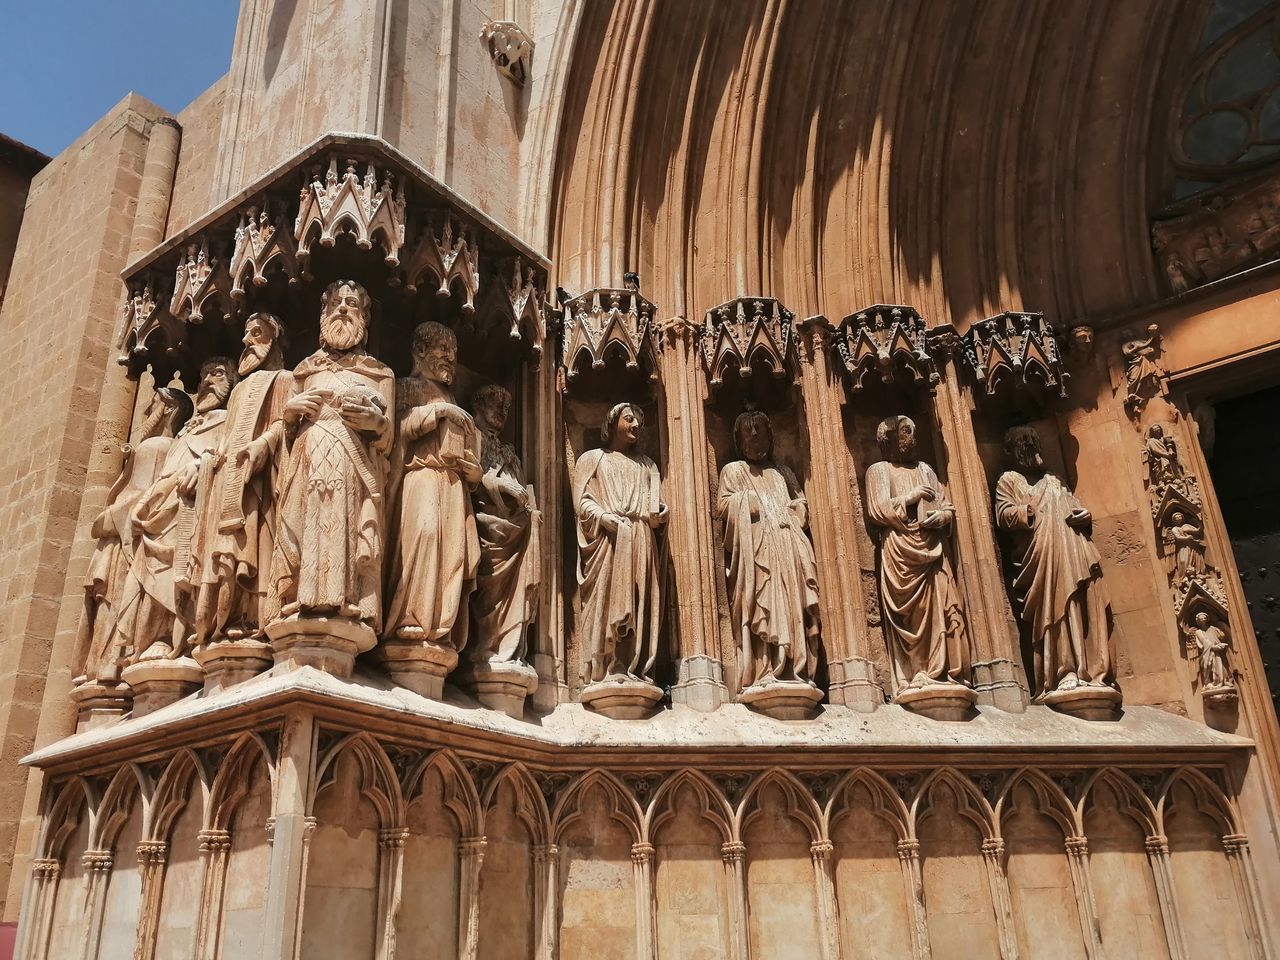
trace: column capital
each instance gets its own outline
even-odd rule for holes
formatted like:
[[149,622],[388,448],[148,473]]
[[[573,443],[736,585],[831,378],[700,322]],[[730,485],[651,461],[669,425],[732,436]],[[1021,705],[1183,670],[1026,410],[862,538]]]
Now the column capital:
[[1229,834],[1223,836],[1221,841],[1224,848],[1229,854],[1233,854],[1246,851],[1249,845],[1249,840],[1247,836],[1243,834]]
[[168,842],[161,840],[143,840],[138,843],[136,848],[138,863],[144,866],[164,864],[167,860]]
[[200,830],[198,837],[200,852],[216,852],[223,851],[229,848],[231,844],[231,837],[229,831],[222,829]]
[[1073,857],[1081,858],[1088,854],[1089,845],[1087,837],[1081,836],[1070,836],[1065,838],[1065,848],[1068,854]]
[[896,848],[899,859],[906,861],[918,859],[920,848],[920,844],[918,840],[914,839],[904,839],[897,842]]
[[85,869],[92,872],[107,872],[111,870],[113,865],[113,855],[111,850],[87,850],[81,857],[82,864]]
[[1153,835],[1146,838],[1145,845],[1148,853],[1153,854],[1168,855],[1169,851],[1167,836],[1162,835]]
[[811,858],[816,861],[825,861],[829,860],[834,852],[834,845],[832,841],[828,840],[820,840],[811,842],[810,847]]
[[989,858],[994,857],[1000,857],[1005,852],[1005,841],[1000,837],[993,837],[982,840],[981,848],[983,855]]
[[379,838],[379,845],[381,849],[402,849],[409,836],[410,832],[406,826],[380,829]]
[[534,845],[531,852],[534,863],[540,864],[553,863],[559,860],[560,850],[557,844],[549,843],[549,844]]
[[745,858],[746,846],[742,841],[730,841],[721,844],[722,859],[726,862],[740,862]]
[[795,325],[800,337],[800,357],[805,364],[816,364],[820,359],[825,362],[827,349],[830,345],[834,332],[834,328],[826,316],[817,315],[798,320]]
[[458,848],[461,855],[465,857],[473,857],[482,856],[487,846],[487,839],[483,836],[468,837],[460,838],[458,842]]
[[632,845],[631,850],[631,858],[633,863],[640,864],[652,863],[655,853],[655,849],[652,843],[645,842],[637,842]]

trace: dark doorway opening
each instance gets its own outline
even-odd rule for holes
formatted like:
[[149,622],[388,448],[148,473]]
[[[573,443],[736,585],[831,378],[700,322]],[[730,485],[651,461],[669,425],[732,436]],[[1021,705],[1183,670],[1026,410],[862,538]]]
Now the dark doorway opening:
[[1280,441],[1280,387],[1275,387],[1214,403],[1216,437],[1208,464],[1236,561],[1265,670],[1273,707],[1280,703]]

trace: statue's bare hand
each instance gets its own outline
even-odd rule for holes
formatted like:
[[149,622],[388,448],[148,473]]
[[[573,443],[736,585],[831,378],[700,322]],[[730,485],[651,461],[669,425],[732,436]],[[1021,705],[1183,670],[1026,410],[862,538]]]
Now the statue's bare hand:
[[236,464],[241,470],[250,475],[255,474],[261,470],[267,460],[267,446],[260,440],[254,440],[236,453]]
[[464,450],[454,461],[453,465],[468,483],[479,484],[483,478],[483,469],[479,463],[469,451]]
[[474,422],[472,417],[462,408],[450,403],[442,403],[437,413],[437,420],[451,422],[462,427],[466,427]]
[[183,496],[189,497],[194,494],[199,474],[199,462],[186,464],[179,472],[177,482],[178,492]]
[[620,525],[625,520],[617,514],[606,513],[599,516],[599,526],[608,534],[613,535],[617,533]]
[[371,404],[351,399],[344,399],[339,410],[340,415],[345,423],[353,429],[362,431],[375,432],[380,430],[384,424],[386,419],[384,414]]
[[1092,520],[1091,513],[1087,510],[1082,508],[1071,512],[1066,518],[1066,522],[1073,527],[1078,528],[1088,526]]
[[1027,527],[1030,528],[1034,526],[1036,515],[1035,509],[1033,505],[1028,504],[1026,507],[1026,517]]
[[321,409],[322,399],[318,391],[308,390],[296,395],[286,402],[283,413],[284,420],[288,423],[296,423],[303,419],[316,419]]
[[649,515],[645,520],[651,529],[656,529],[666,523],[668,514],[668,508],[666,504],[660,504],[658,511]]
[[950,517],[947,511],[937,510],[931,510],[925,516],[919,525],[926,529],[940,529],[946,527],[950,521]]

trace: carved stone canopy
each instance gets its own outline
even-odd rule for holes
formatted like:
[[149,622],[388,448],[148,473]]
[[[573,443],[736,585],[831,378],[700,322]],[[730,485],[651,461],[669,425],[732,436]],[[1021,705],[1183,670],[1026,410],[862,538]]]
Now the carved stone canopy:
[[913,306],[876,304],[859,311],[845,318],[836,333],[835,345],[848,373],[852,391],[859,392],[865,387],[865,378],[874,371],[885,384],[892,383],[898,372],[905,372],[912,382],[924,382],[931,391],[940,380],[926,323]]
[[793,371],[793,329],[794,315],[776,299],[765,297],[745,297],[729,301],[707,311],[700,334],[702,354],[711,387],[720,385],[728,369],[736,368],[742,378],[749,378],[762,362],[777,377],[782,377]]
[[1041,387],[1056,390],[1060,397],[1067,397],[1067,381],[1070,375],[1064,368],[1054,330],[1041,313],[1012,311],[996,315],[973,324],[963,338],[961,360],[969,369],[976,381],[985,384],[986,395],[994,395],[1003,390]]
[[[535,357],[546,337],[541,303],[547,262],[404,155],[377,137],[330,133],[305,148],[242,193],[182,230],[131,266],[124,277],[129,291],[119,338],[120,360],[135,377],[150,366],[159,380],[167,381],[175,372],[196,374],[210,340],[229,339],[237,318],[261,309],[280,313],[280,282],[294,288],[311,281],[311,272],[332,269],[333,259],[319,256],[321,248],[350,245],[341,255],[380,303],[394,291],[411,298],[426,281],[443,297],[458,296],[463,313],[473,313],[481,290],[491,284],[496,294],[486,301],[479,326],[494,326],[530,342]],[[216,319],[215,329],[192,339],[187,327]]]
[[490,54],[499,72],[519,87],[524,86],[529,73],[534,46],[534,42],[517,22],[506,20],[489,20],[481,28],[480,38],[487,42]]
[[392,267],[399,266],[401,249],[405,240],[405,197],[403,183],[388,171],[380,173],[371,162],[361,180],[355,160],[346,160],[344,173],[339,177],[339,159],[332,155],[322,180],[319,166],[314,170],[310,182],[302,189],[294,232],[299,263],[304,279],[312,279],[309,269],[312,245],[317,242],[324,247],[333,247],[338,235],[347,234],[353,237],[358,248],[369,251],[376,242],[384,253],[386,263]]
[[620,358],[629,370],[645,370],[650,380],[657,380],[657,369],[654,336],[655,305],[632,289],[598,288],[568,300],[563,306],[564,313],[561,329],[561,361],[566,389],[570,389],[576,377],[578,364],[585,356],[592,369],[603,369],[610,357]]

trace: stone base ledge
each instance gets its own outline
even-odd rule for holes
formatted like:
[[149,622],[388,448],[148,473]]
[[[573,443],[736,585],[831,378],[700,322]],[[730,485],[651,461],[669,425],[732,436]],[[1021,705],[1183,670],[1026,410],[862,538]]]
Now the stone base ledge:
[[732,702],[709,714],[681,705],[659,710],[641,723],[602,717],[578,703],[562,703],[549,713],[517,719],[494,710],[478,709],[475,701],[446,687],[447,700],[434,700],[392,685],[386,678],[359,673],[348,681],[309,667],[260,675],[211,695],[203,694],[160,708],[144,717],[119,720],[72,736],[34,752],[22,762],[47,770],[133,757],[163,740],[169,745],[203,742],[215,735],[265,727],[298,710],[314,712],[323,723],[396,739],[408,736],[438,738],[476,750],[534,758],[542,762],[578,762],[602,751],[637,750],[649,761],[684,762],[691,755],[721,755],[736,762],[775,765],[782,750],[819,757],[838,753],[841,762],[877,758],[919,761],[925,753],[953,761],[959,756],[1043,763],[1047,755],[1078,758],[1093,764],[1169,758],[1175,761],[1226,760],[1253,746],[1253,741],[1153,707],[1127,706],[1109,723],[1089,723],[1038,704],[1017,715],[979,704],[969,720],[941,724],[889,703],[870,714],[824,703],[811,720],[778,722]]

